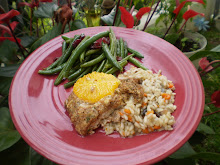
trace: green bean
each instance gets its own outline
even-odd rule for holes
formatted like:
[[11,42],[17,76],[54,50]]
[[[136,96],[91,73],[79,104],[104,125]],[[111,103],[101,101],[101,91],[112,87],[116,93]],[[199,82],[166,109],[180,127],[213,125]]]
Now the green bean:
[[102,69],[102,70],[100,71],[105,73],[109,68],[109,62],[110,61],[106,60]]
[[109,33],[110,41],[110,50],[113,56],[116,57],[117,53],[116,54],[117,48],[117,40],[115,35],[114,32],[110,26],[110,35]]
[[108,60],[103,60],[99,66],[96,71],[99,72],[101,72],[105,64],[105,62]]
[[123,59],[125,57],[124,50],[124,42],[122,38],[121,37],[119,41],[120,45],[120,55]]
[[[84,44],[84,42],[88,40],[90,37],[88,36],[86,36],[78,45],[77,47],[79,47]],[[63,68],[65,70],[64,75],[65,79],[66,78],[70,75],[69,73],[71,69],[70,67],[70,69],[67,74],[65,68],[67,65]],[[75,50],[74,51],[73,50],[71,55],[67,61],[67,64],[69,63],[70,58],[72,55],[73,54],[74,54]],[[77,60],[77,59],[76,58],[76,60]],[[75,62],[76,62],[76,61],[75,60]],[[79,60],[79,62],[80,62],[80,61]]]
[[102,43],[102,48],[105,55],[109,61],[111,63],[113,63],[111,64],[120,70],[124,69],[119,65],[119,64],[114,56],[112,56],[112,55],[107,45],[108,44]]
[[80,67],[87,67],[92,66],[100,62],[104,59],[105,59],[105,57],[104,53],[102,54],[96,58],[92,60],[80,65]]
[[128,54],[128,48],[127,43],[128,42],[124,41],[124,52],[125,58]]
[[71,68],[71,71],[70,69],[69,75],[73,74],[75,72],[80,68],[80,64],[76,65],[75,67]]
[[[128,63],[128,59],[132,57],[133,55],[134,57],[134,54],[130,54],[130,55],[126,57],[120,61],[119,60],[119,64],[122,68]],[[112,67],[112,68],[105,72],[105,73],[112,74],[118,70],[118,68],[114,67]]]
[[89,56],[93,54],[97,53],[102,50],[100,49],[91,49],[87,51],[85,55],[85,56]]
[[68,81],[69,79],[70,81],[73,80],[82,73],[85,69],[86,68],[79,68],[79,69],[68,77]]
[[58,73],[62,70],[65,65],[65,63],[61,65],[60,65],[55,68],[47,70],[39,70],[38,73],[44,75],[52,75]]
[[80,56],[80,62],[82,63],[84,61],[85,53],[87,52],[83,51]]
[[116,52],[117,56],[121,57],[120,56],[121,51],[120,48],[120,43],[118,39],[117,41],[117,51]]
[[64,69],[62,69],[55,81],[54,84],[56,86],[60,84],[63,80],[64,76]]
[[61,36],[64,41],[69,40],[70,40],[70,38],[66,36]]
[[98,69],[99,65],[97,64],[92,68],[92,72],[96,71]]
[[143,69],[143,70],[147,70],[147,68],[141,63],[136,59],[132,57],[128,59],[128,60],[136,66]]
[[[112,68],[105,72],[105,73],[110,74],[112,74],[116,72],[117,70],[118,72],[118,68],[114,67]],[[120,61],[120,66],[123,67],[126,65],[127,65],[128,61]]]
[[74,37],[71,41],[71,42],[68,47],[64,54],[61,56],[61,60],[59,61],[58,65],[60,65],[65,62],[66,62],[66,61],[69,57],[74,48],[73,48],[72,44],[73,44],[75,40],[79,38],[79,36],[74,36]]
[[59,58],[45,69],[45,70],[49,70],[56,67],[60,61],[61,59],[61,57],[59,57]]
[[62,46],[62,56],[64,54],[67,48],[67,44],[66,41],[63,41]]
[[65,84],[64,83],[64,88],[68,88],[73,86],[77,80],[90,72],[91,72],[92,68],[93,67],[89,67],[85,70],[83,71],[85,72],[83,72],[74,80]]
[[[65,75],[63,76],[68,77],[68,75],[69,71],[76,61],[82,52],[89,46],[94,42],[100,38],[107,36],[109,33],[109,31],[104,31],[106,32],[102,32],[97,34],[93,36],[87,40],[81,45],[79,44],[73,52],[67,62],[67,65],[63,68],[65,71]],[[86,38],[85,36],[84,40]]]
[[131,53],[135,54],[136,57],[140,58],[144,58],[144,56],[140,53],[137,51],[130,48],[128,48],[128,51]]

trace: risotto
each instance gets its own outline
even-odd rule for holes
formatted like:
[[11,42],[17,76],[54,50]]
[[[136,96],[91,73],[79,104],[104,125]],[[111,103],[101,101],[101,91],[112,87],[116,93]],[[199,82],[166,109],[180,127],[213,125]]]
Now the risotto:
[[126,137],[130,137],[139,134],[147,134],[154,131],[171,130],[173,129],[173,125],[175,122],[174,116],[171,115],[176,110],[176,105],[174,105],[175,97],[175,93],[172,91],[176,90],[172,81],[168,80],[166,76],[162,75],[160,70],[158,73],[154,73],[151,71],[133,67],[125,73],[119,75],[118,78],[119,80],[130,79],[128,78],[142,79],[141,84],[143,88],[144,92],[144,97],[142,103],[135,103],[134,100],[135,98],[131,95],[123,108],[116,110],[115,114],[116,113],[120,114],[120,120],[117,122],[107,120],[102,122],[102,126],[105,131],[107,135],[111,134],[115,131],[119,132],[121,136]]

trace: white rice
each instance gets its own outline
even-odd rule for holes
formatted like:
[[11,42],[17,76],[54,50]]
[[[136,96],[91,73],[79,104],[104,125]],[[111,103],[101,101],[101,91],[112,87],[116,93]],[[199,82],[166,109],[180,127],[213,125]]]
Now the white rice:
[[[139,134],[144,134],[156,131],[168,130],[172,130],[175,122],[174,116],[171,115],[176,110],[176,105],[173,104],[175,100],[175,92],[174,94],[175,87],[169,88],[172,81],[168,80],[166,76],[161,75],[161,71],[155,74],[149,70],[146,71],[142,69],[133,67],[122,75],[121,73],[118,77],[119,80],[130,78],[137,78],[143,80],[142,84],[144,91],[145,95],[143,100],[144,104],[134,104],[132,95],[124,107],[118,111],[121,115],[120,122],[114,122],[106,123],[102,125],[107,135],[111,134],[115,131],[119,132],[121,136],[126,137],[130,137]],[[170,96],[169,100],[164,98],[164,92],[165,93]],[[125,109],[129,110],[131,112],[126,114]],[[142,113],[145,109],[146,113]]]

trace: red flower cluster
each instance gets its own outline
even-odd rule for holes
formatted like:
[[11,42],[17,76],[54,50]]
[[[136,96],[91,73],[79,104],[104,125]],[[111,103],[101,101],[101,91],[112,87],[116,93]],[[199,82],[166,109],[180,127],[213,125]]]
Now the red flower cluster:
[[[206,71],[206,72],[211,70],[212,69],[214,68],[210,65],[210,63],[207,59],[207,57],[203,57],[199,62],[199,66],[200,66],[202,70]],[[209,66],[208,67],[208,65],[209,65]]]
[[[126,25],[127,28],[133,28],[134,24],[134,19],[132,15],[130,15],[132,14],[128,12],[125,8],[120,6],[119,8],[121,12],[121,18],[122,22]],[[151,8],[149,7],[144,7],[140,9],[136,15],[137,20],[139,21],[141,19],[144,14],[149,12]]]
[[217,91],[216,91],[212,94],[211,98],[211,102],[217,107],[220,108],[220,90]]
[[199,3],[204,4],[203,0],[187,0],[185,1],[184,1],[177,6],[177,8],[172,12],[175,13],[177,15],[178,15],[180,11],[184,6],[187,2],[195,2]]
[[[198,15],[204,16],[204,15],[203,13],[199,13],[193,10],[190,9],[186,11],[183,15],[183,19],[185,19],[185,21],[179,30],[179,32],[181,31],[188,20],[189,19],[194,17]],[[180,11],[187,2],[195,2],[199,3],[204,4],[203,0],[188,0],[184,1],[177,6],[177,8],[172,12],[176,14],[176,18],[177,16],[178,15]]]
[[183,19],[184,17],[185,21],[188,21],[189,18],[196,17],[194,16],[200,15],[204,17],[204,14],[203,13],[199,13],[193,10],[190,9],[183,14]]
[[18,3],[18,7],[27,6],[28,6],[33,9],[35,7],[39,7],[39,2],[54,2],[51,0],[41,0],[35,1],[37,0],[32,0],[31,3],[26,2],[22,2]]
[[[14,17],[18,15],[20,15],[20,14],[17,10],[13,10],[13,9],[8,12],[3,14],[0,14],[0,24],[4,24],[3,23],[8,25],[8,27],[4,25],[0,25],[1,33],[0,41],[9,40],[13,42],[16,42],[15,38],[13,37],[4,37],[4,34],[7,33],[11,35],[12,36],[12,34],[11,30],[13,31],[17,25],[19,23],[15,21],[11,23],[10,24],[10,20]],[[19,42],[20,45],[21,40],[19,39],[16,40]]]

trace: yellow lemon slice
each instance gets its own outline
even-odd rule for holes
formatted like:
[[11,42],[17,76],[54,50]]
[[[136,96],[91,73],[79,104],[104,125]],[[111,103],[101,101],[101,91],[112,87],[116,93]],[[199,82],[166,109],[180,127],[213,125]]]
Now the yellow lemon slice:
[[108,95],[112,95],[114,93],[115,89],[119,87],[120,82],[117,78],[110,74],[95,72],[91,72],[93,73],[88,74],[77,80],[75,84],[74,83],[73,91],[78,98],[80,98],[80,99],[90,103],[94,103],[98,101],[104,97]]

